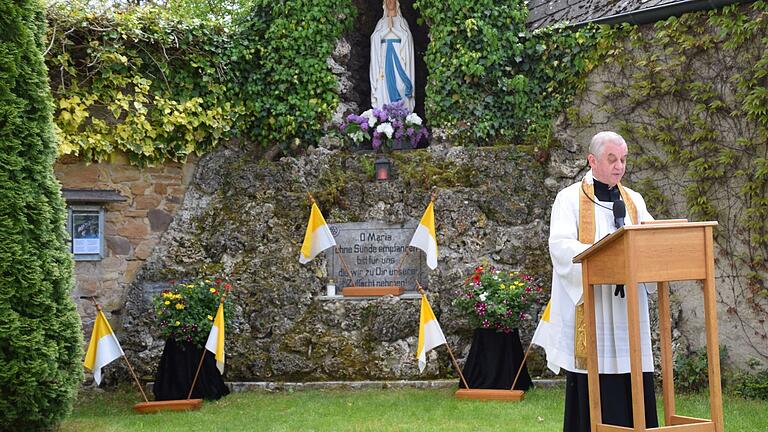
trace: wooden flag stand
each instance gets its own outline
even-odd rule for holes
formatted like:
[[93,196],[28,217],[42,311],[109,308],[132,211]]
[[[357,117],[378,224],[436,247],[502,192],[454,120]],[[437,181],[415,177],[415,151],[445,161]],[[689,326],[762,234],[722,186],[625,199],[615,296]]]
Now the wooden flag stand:
[[[656,221],[656,223],[626,226],[600,240],[585,251],[573,258],[573,263],[581,263],[587,333],[587,358],[591,432],[649,431],[702,432],[724,432],[717,325],[713,239],[713,229],[717,222]],[[703,280],[704,310],[708,367],[710,419],[681,416],[676,413],[673,379],[669,293],[668,281]],[[609,425],[602,422],[595,313],[595,285],[623,283],[626,288],[631,380],[633,428]],[[646,428],[642,371],[638,289],[641,282],[658,282],[659,314],[665,426],[650,429]]]
[[509,390],[495,389],[469,389],[465,381],[466,389],[460,389],[455,392],[455,397],[461,399],[490,400],[515,401],[523,401],[526,392],[522,390],[515,390],[514,388],[519,378],[531,349],[532,345],[531,342],[518,369],[512,385]]
[[[168,411],[184,411],[197,410],[202,406],[203,399],[192,399],[191,396],[197,381],[207,350],[204,345],[202,348],[202,354],[192,383],[188,394],[187,399],[179,400],[153,401],[146,401],[142,403],[138,403],[133,406],[133,410],[138,413],[147,414]],[[228,292],[226,290],[220,299],[220,303],[223,303]]]

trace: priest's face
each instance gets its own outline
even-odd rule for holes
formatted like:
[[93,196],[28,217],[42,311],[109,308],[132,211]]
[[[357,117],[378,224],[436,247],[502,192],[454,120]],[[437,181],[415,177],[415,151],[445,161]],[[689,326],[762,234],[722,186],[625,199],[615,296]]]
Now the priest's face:
[[593,171],[593,177],[602,182],[607,184],[612,187],[619,183],[625,172],[627,155],[628,151],[626,145],[617,144],[612,141],[608,141],[604,145],[599,155],[588,154],[588,162]]

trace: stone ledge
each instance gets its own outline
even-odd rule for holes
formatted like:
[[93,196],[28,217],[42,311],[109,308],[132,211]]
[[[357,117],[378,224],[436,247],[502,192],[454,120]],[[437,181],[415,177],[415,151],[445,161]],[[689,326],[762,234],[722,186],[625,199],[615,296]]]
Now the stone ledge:
[[397,297],[393,296],[363,296],[345,297],[341,295],[331,296],[324,295],[316,296],[315,299],[322,301],[367,301],[381,299],[391,297],[403,300],[418,300],[422,297],[417,293],[405,293]]
[[[226,384],[233,393],[261,390],[274,392],[283,391],[320,390],[340,389],[349,390],[382,389],[401,389],[405,388],[428,389],[434,389],[451,388],[457,386],[458,378],[449,380],[407,380],[385,381],[349,381],[299,382],[226,382]],[[547,388],[557,388],[564,387],[565,379],[533,379],[534,387]],[[146,391],[152,394],[153,382],[146,384]]]

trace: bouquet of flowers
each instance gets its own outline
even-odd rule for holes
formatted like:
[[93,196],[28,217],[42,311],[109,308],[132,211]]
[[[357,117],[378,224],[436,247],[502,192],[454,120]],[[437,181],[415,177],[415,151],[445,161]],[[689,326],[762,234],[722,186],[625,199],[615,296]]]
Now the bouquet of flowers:
[[413,149],[422,138],[428,138],[428,130],[423,125],[422,119],[415,113],[410,113],[402,102],[386,104],[381,108],[370,109],[359,115],[350,114],[341,126],[341,131],[349,137],[355,144],[359,144],[366,140],[371,140],[372,148],[379,152],[395,149],[400,149],[409,146]]
[[533,308],[541,305],[546,299],[542,289],[530,276],[517,272],[510,272],[502,271],[491,266],[487,269],[481,264],[467,280],[462,288],[456,292],[456,296],[452,304],[469,317],[470,324],[475,328],[490,328],[507,333],[519,327],[522,322],[535,318],[529,313]]
[[[231,289],[231,285],[223,278],[212,276],[203,276],[191,280],[171,281],[171,288],[163,291],[153,298],[153,303],[162,336],[167,339],[172,339],[178,342],[193,342],[200,348],[205,345],[222,296]],[[228,295],[225,299],[225,325],[231,315],[231,307]]]

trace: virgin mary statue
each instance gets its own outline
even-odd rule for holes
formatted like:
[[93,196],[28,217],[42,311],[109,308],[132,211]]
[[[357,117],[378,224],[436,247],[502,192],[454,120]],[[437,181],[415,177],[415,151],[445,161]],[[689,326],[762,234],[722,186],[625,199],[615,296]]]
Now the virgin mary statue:
[[379,20],[371,37],[371,59],[369,72],[371,85],[371,104],[373,108],[379,108],[386,104],[401,101],[412,112],[415,106],[414,91],[414,57],[413,40],[409,27],[400,10],[399,0],[383,0],[383,17]]

